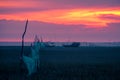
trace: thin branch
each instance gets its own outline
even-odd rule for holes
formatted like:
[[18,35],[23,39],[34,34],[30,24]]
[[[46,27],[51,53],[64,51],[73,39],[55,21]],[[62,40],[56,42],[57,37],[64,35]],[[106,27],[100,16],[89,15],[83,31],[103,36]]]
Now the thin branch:
[[24,44],[24,37],[26,33],[27,29],[28,21],[27,19],[24,32],[22,36],[22,46],[21,55],[21,59],[22,57],[24,53],[23,54]]

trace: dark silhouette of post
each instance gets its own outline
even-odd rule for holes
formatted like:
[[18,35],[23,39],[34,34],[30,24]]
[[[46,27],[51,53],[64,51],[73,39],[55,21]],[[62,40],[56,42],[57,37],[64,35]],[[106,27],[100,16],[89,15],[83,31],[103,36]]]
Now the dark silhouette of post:
[[26,33],[27,29],[28,21],[27,19],[25,26],[24,32],[22,36],[22,46],[20,59],[22,59],[24,52],[23,54],[24,46],[24,37]]

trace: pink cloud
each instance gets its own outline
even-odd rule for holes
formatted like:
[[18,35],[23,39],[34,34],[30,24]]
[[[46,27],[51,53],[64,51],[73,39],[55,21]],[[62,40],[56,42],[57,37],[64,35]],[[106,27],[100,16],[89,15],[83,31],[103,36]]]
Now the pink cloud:
[[[45,23],[33,21],[29,21],[28,28],[25,38],[25,41],[33,41],[36,34],[40,38],[42,36],[45,42],[46,41],[81,41],[86,42],[84,41],[91,42],[99,42],[116,41],[120,41],[120,36],[119,38],[120,30],[119,32],[120,28],[120,26],[119,28],[120,23],[114,23],[114,24],[112,23],[107,26],[107,27],[99,29],[91,28],[86,28],[82,25],[69,25],[55,24]],[[21,36],[23,32],[25,23],[25,21],[12,21],[4,20],[0,20],[0,41],[21,41]]]

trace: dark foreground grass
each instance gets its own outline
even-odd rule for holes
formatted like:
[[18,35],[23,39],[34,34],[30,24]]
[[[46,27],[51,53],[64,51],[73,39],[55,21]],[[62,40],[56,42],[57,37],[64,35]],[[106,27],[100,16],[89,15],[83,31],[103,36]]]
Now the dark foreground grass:
[[91,65],[93,64],[86,65],[88,64],[53,64],[47,63],[43,65],[41,65],[40,71],[33,76],[32,79],[35,80],[37,78],[41,80],[120,80],[120,65],[102,64],[101,65],[95,64]]
[[90,65],[84,64],[86,65],[82,64],[57,64],[47,63],[43,63],[45,64],[41,64],[41,66],[39,70],[31,76],[29,76],[27,77],[24,73],[20,74],[19,72],[15,72],[13,71],[9,72],[3,71],[5,72],[0,72],[0,80],[120,80],[120,65],[107,65],[109,64],[105,65],[106,64],[102,65],[103,64],[99,65],[92,65],[88,64]]
[[[19,57],[20,55],[21,47],[16,47],[0,47],[0,80],[120,80],[120,47],[89,47],[71,48],[63,48],[57,47],[49,48],[45,48],[40,51],[40,67],[38,71],[30,76],[27,76],[27,72],[25,68],[23,72],[21,72],[20,65],[20,61]],[[27,56],[30,52],[30,47],[28,46],[29,47],[25,47],[24,51]]]

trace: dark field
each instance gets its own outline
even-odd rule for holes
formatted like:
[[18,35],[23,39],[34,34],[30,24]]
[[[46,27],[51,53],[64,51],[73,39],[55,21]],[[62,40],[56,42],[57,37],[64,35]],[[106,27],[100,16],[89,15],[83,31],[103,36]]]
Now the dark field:
[[[0,80],[120,80],[120,47],[84,47],[74,48],[68,47],[70,48],[58,47],[51,47],[45,48],[40,51],[40,69],[36,73],[31,76],[26,76],[26,70],[23,71],[25,72],[21,72],[20,65],[20,61],[19,57],[20,55],[21,47],[17,46],[1,46],[0,49]],[[29,46],[26,46],[24,49],[24,53],[28,56],[31,51]]]

